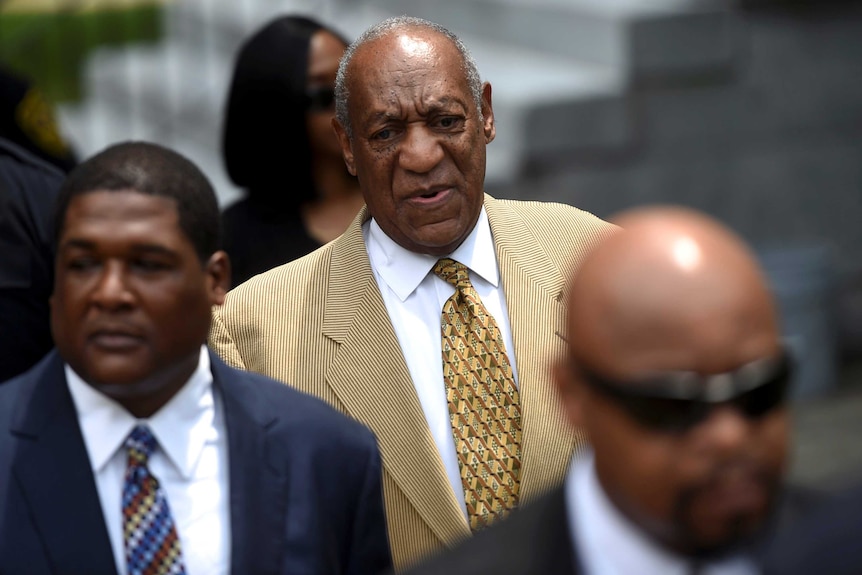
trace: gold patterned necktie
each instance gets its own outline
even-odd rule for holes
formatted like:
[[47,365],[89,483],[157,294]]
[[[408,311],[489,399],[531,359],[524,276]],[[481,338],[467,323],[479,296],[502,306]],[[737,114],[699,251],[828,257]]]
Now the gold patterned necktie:
[[518,500],[521,453],[521,417],[519,396],[500,330],[470,282],[467,266],[448,258],[442,258],[434,267],[434,273],[455,287],[455,292],[444,304],[442,314],[442,343],[443,369],[453,433],[471,529],[477,530],[515,506]]

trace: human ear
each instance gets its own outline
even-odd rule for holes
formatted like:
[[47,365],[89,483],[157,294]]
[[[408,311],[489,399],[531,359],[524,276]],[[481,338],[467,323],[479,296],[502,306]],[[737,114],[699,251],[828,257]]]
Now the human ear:
[[223,305],[226,293],[231,287],[230,283],[231,267],[229,257],[225,251],[220,250],[212,254],[206,263],[205,268],[207,276],[207,290],[211,305]]
[[331,122],[334,130],[341,146],[343,157],[348,171],[351,175],[356,176],[354,157],[352,149],[352,144],[346,131],[339,121],[334,117]]
[[567,358],[558,362],[553,369],[553,376],[566,418],[573,427],[583,429],[585,424],[584,415],[586,396],[583,384],[573,371],[568,363],[572,361]]
[[487,82],[483,84],[482,101],[483,129],[485,136],[486,144],[490,143],[494,140],[496,133],[496,129],[492,104],[492,91],[491,84]]

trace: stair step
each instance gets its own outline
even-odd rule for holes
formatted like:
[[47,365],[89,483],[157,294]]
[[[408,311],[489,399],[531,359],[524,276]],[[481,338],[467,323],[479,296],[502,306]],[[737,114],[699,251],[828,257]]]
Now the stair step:
[[[470,33],[498,41],[520,45],[621,69],[632,78],[696,73],[702,70],[731,67],[735,64],[739,41],[739,23],[730,0],[435,0],[365,0],[389,12],[409,14],[438,22],[459,34]],[[353,0],[340,0],[345,7],[351,5]]]
[[[533,155],[540,155],[548,150],[561,148],[573,151],[586,148],[597,150],[627,146],[631,137],[627,106],[624,99],[625,82],[619,71],[608,66],[576,60],[560,55],[492,40],[476,34],[459,34],[475,59],[483,78],[492,84],[492,98],[498,134],[488,148],[487,156],[488,166],[486,180],[490,186],[516,178]],[[348,37],[356,37],[368,27],[396,13],[383,10],[370,4],[346,7],[337,16]]]
[[[464,40],[470,49],[483,76],[492,83],[495,114],[498,127],[497,137],[488,150],[488,184],[514,178],[533,155],[561,148],[568,150],[614,148],[626,145],[629,137],[623,80],[616,71],[605,66],[575,61],[564,57],[491,41],[481,37],[464,36]],[[218,154],[223,111],[233,59],[217,49],[202,53],[186,42],[170,40],[157,46],[139,46],[97,52],[89,62],[86,71],[87,83],[94,99],[117,109],[165,137],[172,137],[179,133],[211,145],[214,154]],[[347,34],[357,35],[368,26],[390,15],[373,8],[340,12],[342,27]]]
[[166,36],[173,40],[188,43],[197,49],[220,51],[229,56],[235,54],[243,40],[271,19],[281,14],[306,14],[325,22],[332,22],[334,15],[334,0],[177,0],[166,6],[165,19]]
[[90,100],[83,104],[62,104],[57,107],[58,118],[74,148],[85,158],[112,144],[129,140],[142,140],[151,141],[170,147],[192,160],[206,175],[214,187],[220,205],[225,207],[240,197],[244,193],[231,182],[221,162],[221,157],[212,141],[208,141],[198,133],[191,131],[184,132],[173,130],[168,133],[142,116],[128,113],[119,105]]
[[216,53],[200,53],[183,43],[169,41],[158,45],[127,46],[121,49],[107,49],[96,51],[88,61],[85,71],[86,84],[89,96],[101,100],[114,100],[124,102],[156,120],[160,118],[199,121],[208,120],[221,115],[230,78],[230,64],[226,62]]

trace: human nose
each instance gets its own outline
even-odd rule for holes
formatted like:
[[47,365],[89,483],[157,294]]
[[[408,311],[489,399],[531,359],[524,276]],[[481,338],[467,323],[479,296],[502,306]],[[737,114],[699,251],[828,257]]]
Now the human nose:
[[443,159],[443,149],[434,134],[429,134],[427,128],[414,126],[408,129],[399,154],[399,162],[401,167],[408,171],[416,173],[428,173]]
[[129,288],[122,264],[112,262],[104,265],[92,294],[93,302],[97,305],[106,309],[115,309],[130,305],[134,300],[132,292]]
[[702,437],[710,448],[725,454],[733,453],[747,444],[751,422],[737,409],[728,405],[721,405],[714,408],[704,423],[702,429],[703,433]]

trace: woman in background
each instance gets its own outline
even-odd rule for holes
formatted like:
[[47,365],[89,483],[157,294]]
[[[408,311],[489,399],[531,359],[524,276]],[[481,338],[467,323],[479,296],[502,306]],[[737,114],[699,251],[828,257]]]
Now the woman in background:
[[281,16],[266,24],[241,46],[235,65],[227,105],[223,136],[223,154],[227,172],[234,183],[246,191],[246,197],[224,209],[225,246],[233,265],[232,279],[234,286],[257,274],[306,254],[341,234],[364,203],[356,179],[347,172],[331,122],[334,115],[334,84],[339,62],[348,44],[342,36],[311,18],[299,16]]

